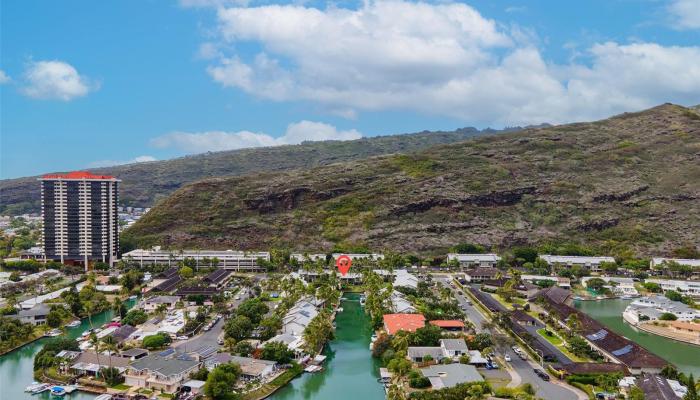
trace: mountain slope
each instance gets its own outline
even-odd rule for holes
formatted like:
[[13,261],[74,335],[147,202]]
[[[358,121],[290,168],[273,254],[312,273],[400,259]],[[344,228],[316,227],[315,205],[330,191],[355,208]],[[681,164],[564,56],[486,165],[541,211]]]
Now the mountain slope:
[[[308,142],[298,145],[246,149],[202,154],[169,160],[93,169],[94,173],[114,175],[123,180],[120,190],[120,204],[148,208],[186,183],[209,177],[239,175],[254,172],[283,170],[297,168],[308,168],[340,161],[359,159],[376,155],[415,151],[439,144],[457,142],[479,134],[499,132],[489,129],[481,131],[474,128],[465,128],[448,132],[427,132],[366,138],[349,141]],[[40,208],[40,188],[36,176],[0,181],[0,213],[15,214],[30,211],[38,212]]]
[[159,245],[209,248],[264,249],[274,245],[312,251],[329,250],[335,246],[354,247],[428,253],[439,252],[458,242],[473,242],[495,246],[554,241],[582,242],[611,254],[634,250],[642,254],[662,254],[682,245],[700,243],[700,114],[690,109],[668,104],[638,113],[624,114],[600,121],[524,130],[514,133],[478,137],[464,142],[438,146],[410,155],[393,155],[290,171],[203,180],[181,188],[156,207],[123,235],[125,245]]

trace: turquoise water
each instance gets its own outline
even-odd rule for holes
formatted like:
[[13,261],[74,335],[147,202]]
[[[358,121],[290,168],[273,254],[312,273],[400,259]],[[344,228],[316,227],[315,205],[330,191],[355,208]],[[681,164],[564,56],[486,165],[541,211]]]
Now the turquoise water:
[[275,400],[322,399],[345,400],[357,399],[364,400],[379,400],[385,398],[384,388],[376,381],[379,377],[379,362],[372,357],[369,349],[370,337],[373,331],[370,320],[359,303],[359,294],[345,294],[347,300],[343,300],[341,304],[343,311],[336,316],[336,338],[325,347],[324,354],[328,357],[325,363],[324,370],[319,373],[305,373],[288,384],[269,398]]
[[[33,361],[34,357],[41,349],[48,338],[43,338],[0,357],[0,400],[39,399],[45,400],[52,398],[48,392],[37,395],[33,395],[24,392],[25,387],[32,383],[33,379]],[[85,331],[91,327],[87,318],[82,320],[79,326],[72,328],[67,328],[66,335],[71,338],[77,338]],[[113,312],[109,310],[92,317],[92,322],[95,327],[98,327],[114,318]],[[77,391],[64,397],[65,399],[78,400],[85,400],[92,399],[97,396],[90,394]],[[129,308],[136,302],[132,300],[126,303]]]
[[618,299],[609,299],[597,301],[576,301],[574,306],[584,312],[619,334],[625,336],[677,366],[679,370],[688,373],[692,373],[696,376],[700,376],[700,347],[640,331],[624,321],[622,317],[622,312],[632,300]]

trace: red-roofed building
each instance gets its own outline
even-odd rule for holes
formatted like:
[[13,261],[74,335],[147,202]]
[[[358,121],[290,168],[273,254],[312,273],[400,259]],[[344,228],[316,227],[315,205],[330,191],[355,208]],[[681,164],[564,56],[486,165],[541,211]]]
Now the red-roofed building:
[[63,174],[47,174],[42,176],[41,180],[106,180],[118,180],[114,177],[109,175],[96,175],[86,171],[76,171]]
[[48,174],[39,179],[41,183],[42,213],[43,228],[41,239],[44,259],[56,260],[66,264],[84,265],[86,270],[90,264],[99,261],[113,265],[119,256],[118,216],[117,209],[119,180],[110,175],[97,175],[83,170],[61,174]]
[[390,335],[393,335],[400,331],[415,332],[416,330],[425,326],[425,317],[421,314],[385,314],[383,317],[385,331]]
[[465,326],[464,322],[457,320],[434,320],[429,322],[430,324],[438,327],[446,331],[460,332],[464,330]]

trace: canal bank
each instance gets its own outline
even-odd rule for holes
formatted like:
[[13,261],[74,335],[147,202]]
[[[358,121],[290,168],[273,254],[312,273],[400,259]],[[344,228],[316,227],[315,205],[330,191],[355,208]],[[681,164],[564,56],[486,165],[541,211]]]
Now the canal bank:
[[[34,357],[41,349],[48,338],[42,338],[4,355],[0,357],[0,400],[40,399],[44,400],[52,398],[48,392],[37,395],[33,395],[24,392],[25,387],[32,383],[33,379],[33,363]],[[79,326],[66,329],[66,336],[74,339],[79,337],[83,332],[90,328],[90,324],[87,318],[84,318]],[[110,310],[91,317],[94,327],[98,327],[112,319],[115,314]],[[74,392],[64,398],[74,400],[84,400],[95,399],[95,395],[82,392]],[[127,308],[133,306],[134,300],[127,301]]]
[[622,313],[632,300],[624,299],[609,299],[596,301],[576,301],[573,306],[600,322],[613,331],[630,339],[677,366],[680,371],[687,373],[692,373],[696,376],[700,375],[700,347],[642,331],[623,321]]
[[369,316],[365,313],[359,302],[360,295],[356,293],[345,293],[341,305],[344,310],[336,316],[336,338],[325,347],[323,354],[327,356],[324,370],[319,373],[306,373],[279,390],[269,398],[275,400],[328,399],[339,400],[351,399],[374,400],[380,400],[385,398],[383,387],[377,382],[379,361],[371,357],[369,348],[370,337],[373,332]]

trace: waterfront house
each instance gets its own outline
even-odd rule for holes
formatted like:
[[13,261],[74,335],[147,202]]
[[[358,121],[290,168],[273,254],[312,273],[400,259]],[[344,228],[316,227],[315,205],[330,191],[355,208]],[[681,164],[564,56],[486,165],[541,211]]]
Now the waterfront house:
[[658,320],[663,314],[671,314],[675,316],[678,321],[684,321],[688,322],[696,319],[700,319],[700,310],[695,309],[683,303],[677,301],[673,301],[663,296],[656,296],[644,297],[637,299],[628,305],[623,314],[624,319],[635,325],[642,321],[653,321]]
[[282,332],[299,336],[303,335],[304,331],[314,317],[318,315],[317,306],[314,304],[313,299],[301,299],[287,312],[282,321]]
[[521,275],[522,282],[527,282],[537,284],[538,282],[547,281],[553,282],[554,285],[562,288],[569,289],[571,288],[571,283],[569,278],[553,276],[541,275],[532,275],[525,274]]
[[394,290],[391,295],[390,298],[392,310],[395,313],[415,313],[416,310],[411,303],[404,294],[396,290]]
[[46,323],[46,318],[51,308],[47,305],[42,303],[43,304],[36,304],[33,308],[25,310],[20,310],[17,314],[13,315],[9,315],[9,317],[17,319],[24,323],[28,323],[34,325],[38,325]]
[[98,354],[93,351],[83,351],[78,357],[73,360],[70,369],[71,370],[78,375],[84,375],[95,376],[103,368],[107,368],[111,367],[115,368],[121,372],[125,371],[131,360],[118,356],[111,356],[102,354]]
[[682,294],[690,296],[697,299],[700,299],[700,281],[673,280],[661,279],[650,278],[645,280],[645,282],[658,284],[664,292],[671,290],[677,291]]
[[184,381],[188,380],[189,375],[200,367],[200,362],[182,354],[178,354],[174,352],[166,351],[158,354],[151,354],[135,361],[128,366],[125,375],[125,384],[127,385],[160,390],[170,393],[176,392]]
[[480,382],[484,380],[474,366],[456,363],[451,364],[441,365],[432,365],[426,368],[420,369],[423,376],[429,379],[433,390],[437,390],[445,388],[450,388],[462,383],[476,382]]
[[588,268],[592,272],[601,272],[601,264],[606,263],[615,263],[615,259],[613,257],[603,256],[572,256],[550,255],[540,255],[539,258],[551,265],[557,265],[569,267],[576,266]]
[[302,335],[295,335],[287,333],[282,333],[266,341],[265,343],[276,342],[280,342],[286,345],[288,349],[295,353],[295,358],[298,359],[302,358],[304,354],[303,345],[304,347],[304,341]]
[[393,335],[400,331],[415,332],[416,330],[425,326],[425,317],[421,314],[407,314],[385,314],[383,317],[385,331],[390,335]]
[[601,279],[607,283],[606,288],[610,289],[611,292],[617,295],[624,296],[638,296],[639,294],[635,286],[635,282],[632,278],[620,277],[615,277],[600,276],[596,277],[585,277],[581,278],[581,283],[583,287],[588,287],[588,282],[592,279]]
[[217,353],[205,362],[206,367],[212,371],[218,365],[229,363],[234,363],[239,365],[241,369],[240,379],[246,382],[257,380],[258,381],[263,381],[274,374],[277,369],[277,363],[274,361],[235,356],[228,353]]
[[455,261],[459,263],[460,267],[465,268],[473,268],[477,267],[484,268],[494,268],[501,259],[497,254],[490,253],[484,254],[465,254],[449,253],[447,256],[447,262],[451,263]]

